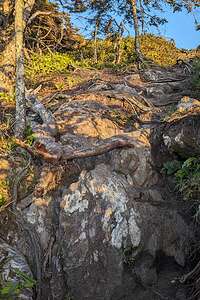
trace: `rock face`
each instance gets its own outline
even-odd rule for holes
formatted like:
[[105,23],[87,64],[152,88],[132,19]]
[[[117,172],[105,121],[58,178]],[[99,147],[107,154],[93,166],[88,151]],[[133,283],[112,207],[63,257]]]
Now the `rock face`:
[[177,110],[169,117],[168,123],[163,134],[164,143],[169,150],[176,153],[181,156],[185,158],[191,156],[200,155],[200,150],[199,146],[200,142],[199,138],[200,126],[199,116],[200,108],[200,101],[187,97],[183,97],[177,106]]
[[181,215],[173,195],[167,189],[160,174],[156,169],[156,163],[152,156],[150,138],[152,133],[150,129],[136,129],[119,126],[116,121],[116,110],[118,116],[126,111],[123,104],[113,108],[108,102],[103,104],[99,101],[82,100],[76,100],[62,106],[53,114],[57,123],[59,141],[54,140],[62,153],[67,149],[72,152],[77,150],[86,151],[100,142],[109,144],[114,136],[116,140],[122,136],[128,138],[129,142],[125,147],[120,148],[116,147],[91,157],[67,160],[62,160],[54,164],[42,163],[40,177],[31,198],[25,199],[18,203],[18,209],[21,209],[29,239],[19,230],[19,226],[12,228],[12,234],[17,233],[18,239],[10,240],[9,229],[5,231],[1,230],[1,234],[7,242],[18,249],[26,257],[37,280],[37,300],[41,299],[65,300],[68,293],[75,300],[129,300],[133,299],[142,300],[153,300],[160,299],[160,294],[173,299],[184,299],[184,289],[173,279],[179,277],[184,270],[185,260],[188,253],[188,246],[193,238],[192,230]]
[[[118,157],[120,157],[119,165],[110,164],[98,164],[91,172],[82,171],[78,181],[72,184],[63,192],[62,197],[60,219],[60,227],[62,239],[63,259],[65,270],[68,275],[68,283],[76,300],[82,295],[81,299],[112,299],[115,289],[121,287],[123,290],[123,276],[125,260],[130,258],[126,256],[126,251],[130,251],[131,260],[144,252],[149,253],[151,264],[146,266],[143,271],[135,272],[144,285],[149,281],[143,277],[149,277],[152,271],[150,267],[160,250],[167,256],[173,257],[178,264],[184,266],[186,250],[182,244],[192,236],[186,224],[175,210],[157,207],[151,204],[163,205],[164,200],[159,192],[152,184],[152,176],[147,161],[139,162],[144,164],[143,170],[132,171],[123,168],[124,160],[129,159],[131,167],[135,162],[133,157],[138,157],[133,150],[123,150]],[[137,184],[133,184],[139,172],[141,173]],[[133,262],[132,267],[133,274],[136,268]],[[156,271],[152,279],[156,281]],[[143,156],[144,161],[148,156]]]

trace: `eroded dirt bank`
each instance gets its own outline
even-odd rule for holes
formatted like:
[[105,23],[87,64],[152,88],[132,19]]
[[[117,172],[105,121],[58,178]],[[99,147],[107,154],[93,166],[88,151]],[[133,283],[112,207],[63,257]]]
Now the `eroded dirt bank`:
[[[1,212],[0,225],[1,242],[0,247],[1,257],[10,257],[3,269],[2,275],[13,278],[12,268],[16,267],[29,274],[33,274],[38,283],[35,290],[26,289],[20,299],[47,299],[60,300],[64,299],[85,300],[126,300],[188,299],[188,290],[180,279],[190,268],[188,261],[191,245],[195,239],[194,229],[190,212],[190,204],[184,201],[175,193],[161,171],[164,162],[180,155],[187,157],[194,153],[199,155],[199,118],[200,102],[184,95],[190,96],[190,79],[179,66],[171,69],[155,68],[143,74],[143,82],[137,74],[126,74],[112,80],[112,76],[91,80],[72,90],[50,96],[44,107],[40,105],[35,97],[29,96],[29,122],[36,137],[33,147],[17,142],[26,150],[27,160],[32,164],[37,175],[37,181],[31,193],[24,198],[22,191],[24,173],[21,171],[22,181],[14,181],[14,200],[13,207]],[[169,107],[174,103],[174,113],[170,112]]]

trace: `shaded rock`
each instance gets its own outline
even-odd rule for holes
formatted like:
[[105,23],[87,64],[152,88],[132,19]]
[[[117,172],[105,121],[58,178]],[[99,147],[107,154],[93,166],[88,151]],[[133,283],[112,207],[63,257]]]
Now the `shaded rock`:
[[[1,275],[1,283],[12,282],[13,286],[19,283],[23,284],[24,283],[23,278],[16,272],[21,272],[30,278],[34,278],[31,271],[24,256],[18,251],[10,246],[2,240],[1,239],[0,248],[0,261],[1,269],[0,267]],[[11,296],[16,298],[17,299],[22,300],[32,300],[34,299],[33,290],[30,288],[25,287],[21,290],[19,295],[17,296]]]
[[200,101],[188,97],[184,97],[177,106],[177,110],[172,114],[168,120],[168,124],[166,126],[164,130],[163,136],[163,140],[166,147],[172,152],[174,152],[185,158],[191,156],[200,155],[200,146],[199,148],[200,142],[199,138],[200,126],[199,116],[200,110]]
[[140,259],[134,266],[133,270],[137,277],[144,286],[150,286],[157,282],[157,274],[156,267],[154,263],[154,259],[151,255],[147,254],[144,253]]

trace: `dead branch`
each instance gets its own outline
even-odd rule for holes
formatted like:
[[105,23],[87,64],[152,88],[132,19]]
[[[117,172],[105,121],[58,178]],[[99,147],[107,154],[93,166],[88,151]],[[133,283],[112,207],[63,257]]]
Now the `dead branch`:
[[55,14],[54,12],[50,11],[38,11],[34,13],[29,19],[27,23],[28,26],[37,16],[46,15],[50,15],[54,13]]

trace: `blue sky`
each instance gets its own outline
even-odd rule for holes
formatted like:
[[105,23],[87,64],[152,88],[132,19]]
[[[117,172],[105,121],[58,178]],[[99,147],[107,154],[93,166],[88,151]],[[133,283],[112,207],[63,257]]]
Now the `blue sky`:
[[[200,31],[195,30],[195,22],[194,15],[197,20],[200,24],[200,8],[195,10],[194,14],[190,14],[185,11],[180,12],[172,13],[172,9],[171,11],[168,5],[164,9],[165,12],[160,15],[166,18],[169,22],[164,25],[159,27],[159,32],[153,28],[150,29],[151,32],[155,34],[164,36],[170,39],[174,39],[177,47],[181,48],[188,49],[196,48],[200,43]],[[77,18],[72,17],[72,21],[76,27],[80,29],[81,33],[87,33],[82,29],[85,27],[85,23],[84,19],[80,16],[76,17]],[[129,32],[134,35],[133,29]],[[86,36],[90,36],[86,34]]]
[[163,16],[164,15],[168,21],[168,23],[160,27],[160,31],[162,35],[175,40],[177,47],[181,48],[185,48],[188,49],[197,47],[200,43],[200,31],[195,31],[194,15],[199,23],[200,23],[200,9],[196,10],[194,14],[195,15],[189,14],[185,11],[181,12],[172,13],[169,9],[165,8],[165,13],[161,15]]

